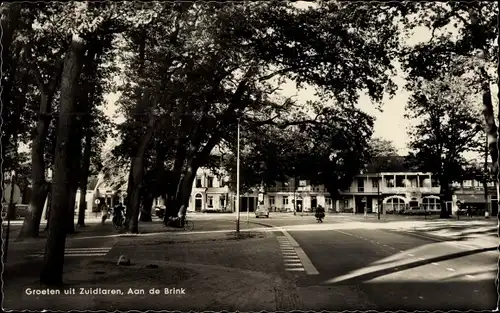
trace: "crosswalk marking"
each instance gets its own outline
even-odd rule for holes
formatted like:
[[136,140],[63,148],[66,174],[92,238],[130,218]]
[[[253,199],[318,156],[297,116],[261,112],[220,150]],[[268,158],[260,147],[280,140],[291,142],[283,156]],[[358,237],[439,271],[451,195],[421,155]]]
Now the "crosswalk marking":
[[301,264],[300,260],[295,261],[285,260],[285,265],[293,266],[294,265],[302,266],[302,262]]
[[[103,247],[99,248],[66,248],[65,251],[65,256],[70,257],[76,257],[97,256],[104,256],[110,251],[112,247]],[[31,256],[38,257],[43,257],[45,253],[44,251],[42,251],[35,253],[31,254]]]
[[295,249],[288,239],[280,236],[281,237],[277,237],[281,250],[284,261],[285,270],[288,271],[304,272],[305,270],[300,259],[296,253]]

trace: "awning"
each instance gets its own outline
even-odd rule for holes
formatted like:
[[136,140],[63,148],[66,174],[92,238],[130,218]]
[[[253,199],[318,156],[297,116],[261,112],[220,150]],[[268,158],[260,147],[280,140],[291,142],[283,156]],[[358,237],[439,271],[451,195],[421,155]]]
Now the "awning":
[[457,200],[458,200],[464,203],[484,203],[484,195],[472,194],[465,194],[461,195],[457,195]]

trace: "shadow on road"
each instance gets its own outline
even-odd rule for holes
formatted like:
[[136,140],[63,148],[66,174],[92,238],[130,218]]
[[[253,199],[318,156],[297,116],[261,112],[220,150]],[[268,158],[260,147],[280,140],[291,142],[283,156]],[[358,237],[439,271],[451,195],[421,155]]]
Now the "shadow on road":
[[[335,278],[327,281],[321,285],[339,284],[337,283],[346,284],[357,284],[377,278],[385,275],[410,269],[429,264],[435,262],[445,261],[458,258],[472,255],[485,252],[492,251],[496,251],[498,247],[492,247],[488,248],[484,248],[473,250],[459,252],[431,258],[423,260],[420,260],[408,263],[390,267],[363,274],[353,277],[337,281]],[[377,264],[378,267],[381,264]]]

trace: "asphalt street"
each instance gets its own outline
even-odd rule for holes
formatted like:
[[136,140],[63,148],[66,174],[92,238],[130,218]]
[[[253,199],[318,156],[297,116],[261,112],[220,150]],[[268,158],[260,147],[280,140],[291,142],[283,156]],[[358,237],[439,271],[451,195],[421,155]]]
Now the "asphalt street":
[[386,229],[366,228],[367,224],[361,223],[354,223],[348,218],[337,216],[329,218],[322,224],[317,224],[311,216],[291,216],[283,217],[275,216],[260,222],[288,229],[288,233],[295,239],[319,273],[315,276],[302,272],[296,273],[296,283],[307,309],[324,310],[355,309],[361,308],[383,310],[466,310],[470,309],[483,310],[496,308],[497,294],[494,281],[497,273],[498,252],[495,245],[474,248],[412,235],[411,233]]

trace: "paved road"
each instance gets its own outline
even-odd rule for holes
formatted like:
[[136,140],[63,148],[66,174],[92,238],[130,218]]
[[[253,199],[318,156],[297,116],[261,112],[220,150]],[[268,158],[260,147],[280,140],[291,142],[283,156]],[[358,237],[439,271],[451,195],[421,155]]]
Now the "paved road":
[[262,222],[286,229],[320,274],[308,276],[305,270],[296,273],[296,283],[306,309],[319,310],[360,309],[395,310],[443,310],[492,309],[496,307],[497,294],[494,282],[496,276],[498,255],[495,244],[476,247],[454,242],[445,242],[411,234],[405,231],[390,230],[382,224],[354,223],[349,218],[338,216],[327,219],[324,224],[316,224],[313,217],[290,217],[278,216],[261,221],[254,218],[253,222]]

